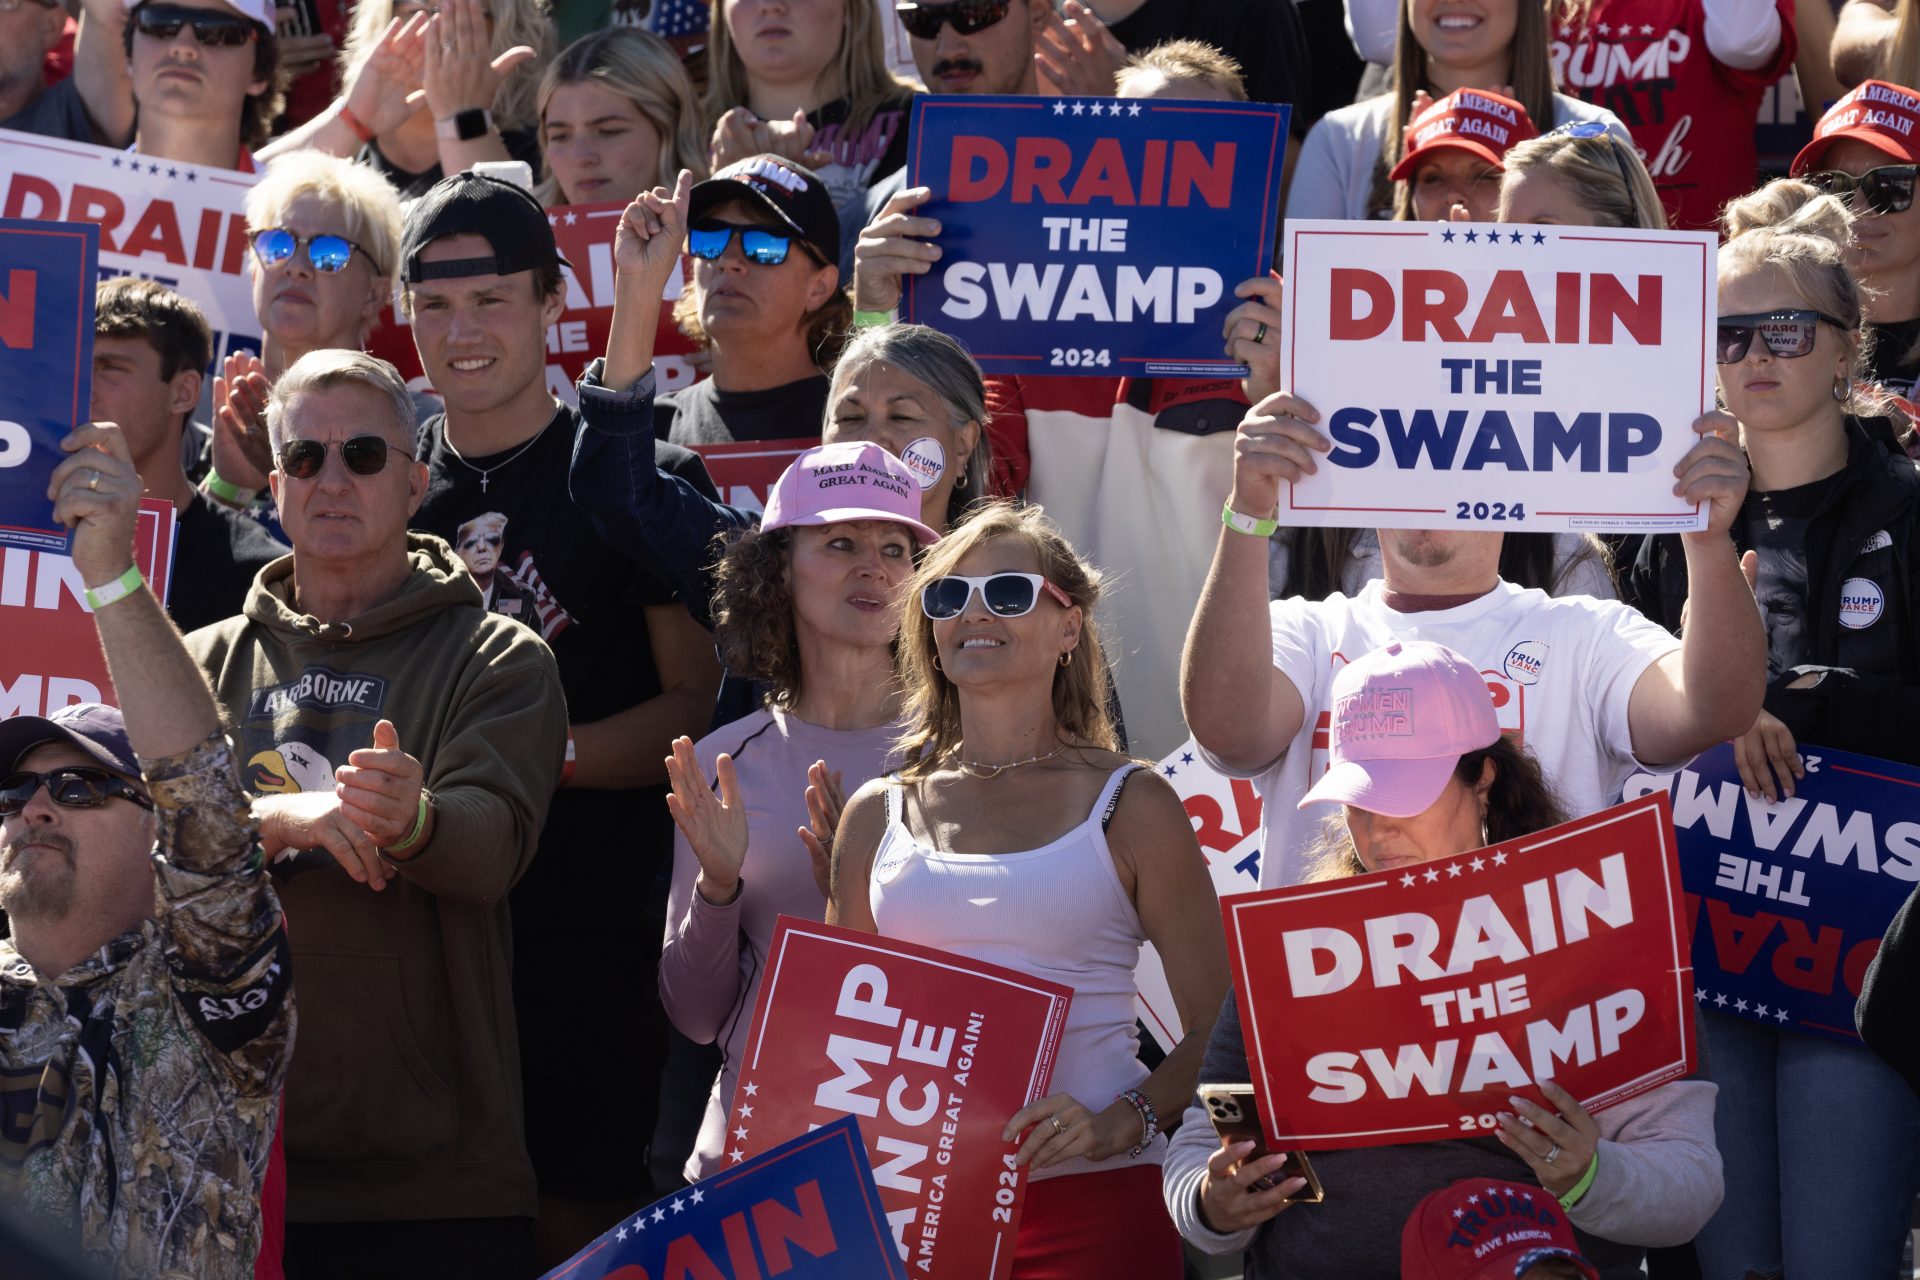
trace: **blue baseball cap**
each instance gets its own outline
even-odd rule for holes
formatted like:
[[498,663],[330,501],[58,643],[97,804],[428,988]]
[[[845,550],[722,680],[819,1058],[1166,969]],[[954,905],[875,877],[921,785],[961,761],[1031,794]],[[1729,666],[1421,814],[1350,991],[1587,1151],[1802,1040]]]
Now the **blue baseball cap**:
[[0,722],[0,772],[11,773],[18,769],[20,760],[33,748],[53,741],[68,744],[84,752],[110,771],[137,782],[143,776],[128,736],[120,709],[97,703],[79,703],[62,708],[49,717],[17,716]]

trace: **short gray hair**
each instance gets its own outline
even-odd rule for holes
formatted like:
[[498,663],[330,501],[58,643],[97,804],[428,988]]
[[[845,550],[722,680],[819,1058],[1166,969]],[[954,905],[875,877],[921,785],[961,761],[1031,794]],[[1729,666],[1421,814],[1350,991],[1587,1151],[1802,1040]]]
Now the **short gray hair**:
[[345,385],[361,385],[387,398],[394,432],[411,449],[415,424],[415,409],[406,383],[393,364],[362,352],[341,348],[328,348],[311,352],[290,366],[272,388],[267,409],[269,441],[276,458],[287,438],[286,421],[292,400],[302,394]]

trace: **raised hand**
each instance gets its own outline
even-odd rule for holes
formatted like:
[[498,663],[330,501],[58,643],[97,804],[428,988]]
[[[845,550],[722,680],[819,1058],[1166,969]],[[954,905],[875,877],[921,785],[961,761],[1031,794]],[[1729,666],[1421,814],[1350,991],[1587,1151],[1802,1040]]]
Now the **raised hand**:
[[709,167],[715,172],[734,162],[759,154],[775,154],[794,162],[816,169],[832,162],[833,156],[830,151],[812,146],[816,131],[803,110],[796,110],[789,120],[762,120],[747,107],[731,108],[721,116],[714,128],[710,144]]
[[350,752],[347,764],[335,769],[336,791],[344,816],[367,832],[379,848],[387,848],[400,844],[414,831],[417,822],[424,774],[420,761],[401,750],[397,731],[392,722],[382,719],[375,726],[372,746]]
[[275,467],[265,418],[270,389],[264,366],[256,354],[236,351],[225,356],[222,374],[215,376],[212,397],[215,413],[213,428],[213,467],[222,479],[245,488],[259,489],[266,485],[266,473]]
[[1726,537],[1741,508],[1749,486],[1750,472],[1746,459],[1738,444],[1739,424],[1729,413],[1713,409],[1694,421],[1693,429],[1701,437],[1673,469],[1677,478],[1672,493],[1690,502],[1709,504],[1707,529],[1699,532],[1681,535],[1685,538]]
[[710,903],[721,904],[732,900],[738,889],[749,838],[746,810],[739,793],[737,775],[731,757],[723,752],[716,760],[718,795],[706,783],[690,738],[683,736],[673,742],[673,754],[665,760],[672,790],[667,798],[670,813],[701,867],[697,890]]
[[1074,0],[1066,0],[1058,12],[1049,10],[1045,25],[1037,32],[1033,44],[1035,69],[1041,95],[1110,96],[1115,92],[1117,75],[1127,62],[1127,51],[1092,10]]
[[855,307],[860,310],[886,312],[898,307],[902,291],[901,278],[904,274],[926,274],[942,256],[942,249],[929,238],[940,235],[941,225],[937,220],[912,213],[933,197],[930,187],[909,188],[891,196],[870,224],[860,234],[854,252],[853,291]]
[[1331,451],[1331,442],[1314,426],[1321,417],[1311,404],[1286,392],[1277,392],[1252,406],[1237,430],[1231,503],[1235,512],[1264,519],[1277,508],[1280,487],[1318,471],[1313,454]]
[[433,17],[425,34],[423,80],[427,104],[437,120],[447,119],[463,110],[490,108],[501,83],[517,66],[538,56],[532,46],[516,46],[493,56],[483,0],[441,0],[440,10]]
[[1222,330],[1227,358],[1247,365],[1250,373],[1243,381],[1243,388],[1250,402],[1256,404],[1279,390],[1279,353],[1284,285],[1277,273],[1245,279],[1234,290],[1235,296],[1244,300],[1224,317]]
[[846,801],[843,771],[829,770],[822,759],[809,768],[805,797],[808,813],[808,825],[798,829],[799,836],[810,857],[814,879],[824,898],[831,898],[831,860],[833,840]]
[[115,424],[104,422],[79,425],[59,445],[69,456],[54,469],[45,496],[54,503],[54,520],[74,530],[70,555],[86,586],[99,588],[122,576],[133,563],[133,539],[144,486],[132,462],[124,436]]
[[623,213],[615,232],[614,259],[617,272],[623,277],[632,274],[654,283],[647,295],[656,300],[678,261],[686,241],[688,208],[693,175],[682,168],[670,193],[663,186],[639,193]]
[[377,135],[389,134],[427,104],[423,87],[426,35],[431,19],[427,13],[416,11],[404,19],[392,18],[366,59],[354,69],[342,95],[353,116]]

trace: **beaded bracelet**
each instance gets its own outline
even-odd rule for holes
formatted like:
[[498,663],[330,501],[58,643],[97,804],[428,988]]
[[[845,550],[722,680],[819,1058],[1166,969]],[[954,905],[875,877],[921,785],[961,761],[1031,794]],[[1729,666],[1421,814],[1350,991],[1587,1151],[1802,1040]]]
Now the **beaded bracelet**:
[[1143,1127],[1142,1141],[1129,1152],[1129,1158],[1137,1158],[1158,1133],[1157,1115],[1153,1104],[1143,1093],[1136,1089],[1128,1089],[1116,1095],[1116,1101],[1123,1100],[1132,1105],[1140,1114]]

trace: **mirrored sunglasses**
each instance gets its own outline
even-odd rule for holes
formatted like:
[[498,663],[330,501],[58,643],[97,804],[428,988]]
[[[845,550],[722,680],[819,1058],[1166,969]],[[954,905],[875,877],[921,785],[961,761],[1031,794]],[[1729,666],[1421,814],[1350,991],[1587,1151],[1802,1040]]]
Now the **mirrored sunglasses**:
[[[342,458],[349,471],[360,476],[375,476],[385,468],[390,451],[411,459],[415,455],[390,445],[382,436],[368,434],[350,438],[339,445]],[[292,440],[283,445],[278,456],[279,468],[283,475],[295,479],[311,479],[322,470],[330,445],[326,442],[311,440]]]
[[239,15],[219,10],[203,9],[164,3],[147,3],[135,13],[136,30],[140,33],[159,40],[170,41],[177,36],[183,25],[191,25],[195,40],[202,46],[238,47],[249,43],[257,37],[257,24]]
[[1067,594],[1040,574],[1007,572],[985,576],[949,575],[934,579],[923,588],[921,599],[923,614],[936,621],[952,619],[964,612],[973,593],[977,590],[988,611],[1000,618],[1012,618],[1025,615],[1035,609],[1042,589],[1064,608],[1072,608],[1072,600]]
[[1857,214],[1883,214],[1904,212],[1912,206],[1915,192],[1916,175],[1920,166],[1906,164],[1877,167],[1857,176],[1838,171],[1824,171],[1808,174],[1805,180],[1827,193],[1849,202]]
[[345,270],[356,248],[365,256],[366,251],[353,242],[341,236],[330,234],[302,237],[286,228],[276,227],[254,231],[250,237],[256,258],[264,269],[274,269],[289,261],[303,245],[310,263],[317,272],[330,274]]
[[689,253],[710,262],[721,258],[735,234],[739,234],[742,254],[750,262],[760,265],[778,265],[787,259],[793,237],[789,232],[768,227],[748,227],[716,222],[704,222],[690,226],[688,236]]
[[0,817],[11,817],[21,812],[43,784],[54,803],[67,808],[99,808],[112,798],[124,798],[146,809],[154,808],[150,799],[131,783],[102,769],[84,766],[68,766],[42,773],[19,771],[0,780]]
[[1837,319],[1813,310],[1783,310],[1764,314],[1722,316],[1718,319],[1716,334],[1716,359],[1719,364],[1735,364],[1745,358],[1756,335],[1760,336],[1768,352],[1778,358],[1800,358],[1812,353],[1817,339],[1817,325],[1823,321],[1843,330],[1848,327]]
[[942,26],[950,24],[957,34],[963,36],[973,35],[1001,21],[1010,10],[1012,0],[966,0],[940,5],[923,5],[909,1],[896,4],[895,11],[902,25],[912,37],[925,40],[937,39]]

